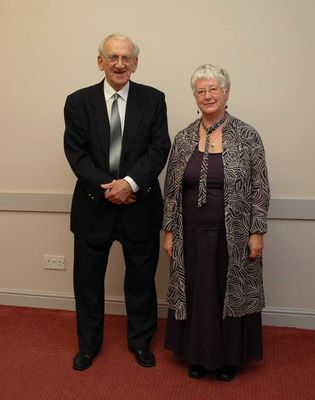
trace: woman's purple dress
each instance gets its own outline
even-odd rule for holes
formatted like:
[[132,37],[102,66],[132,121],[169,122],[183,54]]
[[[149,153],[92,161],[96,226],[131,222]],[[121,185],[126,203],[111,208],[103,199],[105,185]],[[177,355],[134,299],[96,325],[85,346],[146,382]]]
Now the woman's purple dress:
[[261,313],[253,314],[239,318],[227,317],[223,320],[223,309],[228,261],[224,216],[224,194],[223,190],[224,178],[222,153],[208,154],[207,205],[198,209],[197,201],[201,162],[203,154],[197,149],[192,156],[185,171],[183,183],[184,256],[185,273],[186,278],[187,310],[188,318],[184,321],[175,320],[173,311],[169,310],[166,332],[165,347],[170,350],[177,356],[182,357],[191,364],[201,365],[209,370],[214,370],[226,365],[240,366],[251,359],[262,360],[262,332]]

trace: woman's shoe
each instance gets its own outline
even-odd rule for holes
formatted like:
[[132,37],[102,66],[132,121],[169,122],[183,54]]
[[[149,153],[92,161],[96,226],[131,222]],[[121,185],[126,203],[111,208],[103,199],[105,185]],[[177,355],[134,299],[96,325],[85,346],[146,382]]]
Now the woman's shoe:
[[189,376],[192,378],[196,379],[200,379],[204,377],[208,374],[208,370],[202,366],[198,365],[191,364],[189,368]]
[[237,372],[235,367],[227,365],[226,365],[216,371],[216,379],[222,381],[230,381],[234,379],[236,375]]

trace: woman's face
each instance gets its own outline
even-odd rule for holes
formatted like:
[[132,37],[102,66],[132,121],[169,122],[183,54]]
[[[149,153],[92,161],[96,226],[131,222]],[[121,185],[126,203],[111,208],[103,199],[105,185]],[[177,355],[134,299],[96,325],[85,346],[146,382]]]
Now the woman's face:
[[219,115],[224,113],[226,103],[228,99],[229,95],[229,90],[220,88],[220,83],[215,79],[199,78],[195,83],[195,97],[197,105],[203,114],[208,115]]

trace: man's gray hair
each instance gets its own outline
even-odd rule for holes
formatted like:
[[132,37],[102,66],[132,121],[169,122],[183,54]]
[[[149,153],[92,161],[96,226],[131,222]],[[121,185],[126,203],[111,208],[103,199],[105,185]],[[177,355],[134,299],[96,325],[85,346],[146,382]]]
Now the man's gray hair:
[[106,44],[110,39],[114,39],[127,41],[131,42],[131,43],[133,47],[133,55],[134,57],[138,57],[140,50],[140,49],[137,44],[136,44],[128,37],[124,35],[120,34],[112,34],[103,39],[102,41],[99,45],[98,50],[99,55],[104,55],[104,48]]
[[221,88],[228,90],[230,89],[230,80],[229,75],[226,70],[218,66],[210,64],[204,64],[196,69],[193,74],[191,78],[191,87],[194,93],[195,91],[195,84],[198,79],[216,79],[219,83]]

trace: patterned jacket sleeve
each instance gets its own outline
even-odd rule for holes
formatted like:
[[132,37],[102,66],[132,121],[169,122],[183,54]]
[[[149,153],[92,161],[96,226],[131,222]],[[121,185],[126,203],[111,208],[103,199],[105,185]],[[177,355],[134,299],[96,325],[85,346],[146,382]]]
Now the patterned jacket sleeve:
[[162,229],[165,231],[174,231],[174,219],[176,212],[176,200],[177,196],[176,189],[178,185],[176,185],[176,174],[178,162],[178,140],[176,136],[172,147],[168,163],[165,181],[164,188],[164,209],[163,224]]
[[265,160],[265,153],[263,144],[259,135],[256,131],[252,142],[251,157],[251,194],[252,216],[250,231],[252,233],[267,233],[267,216],[270,198],[270,192],[267,167]]

